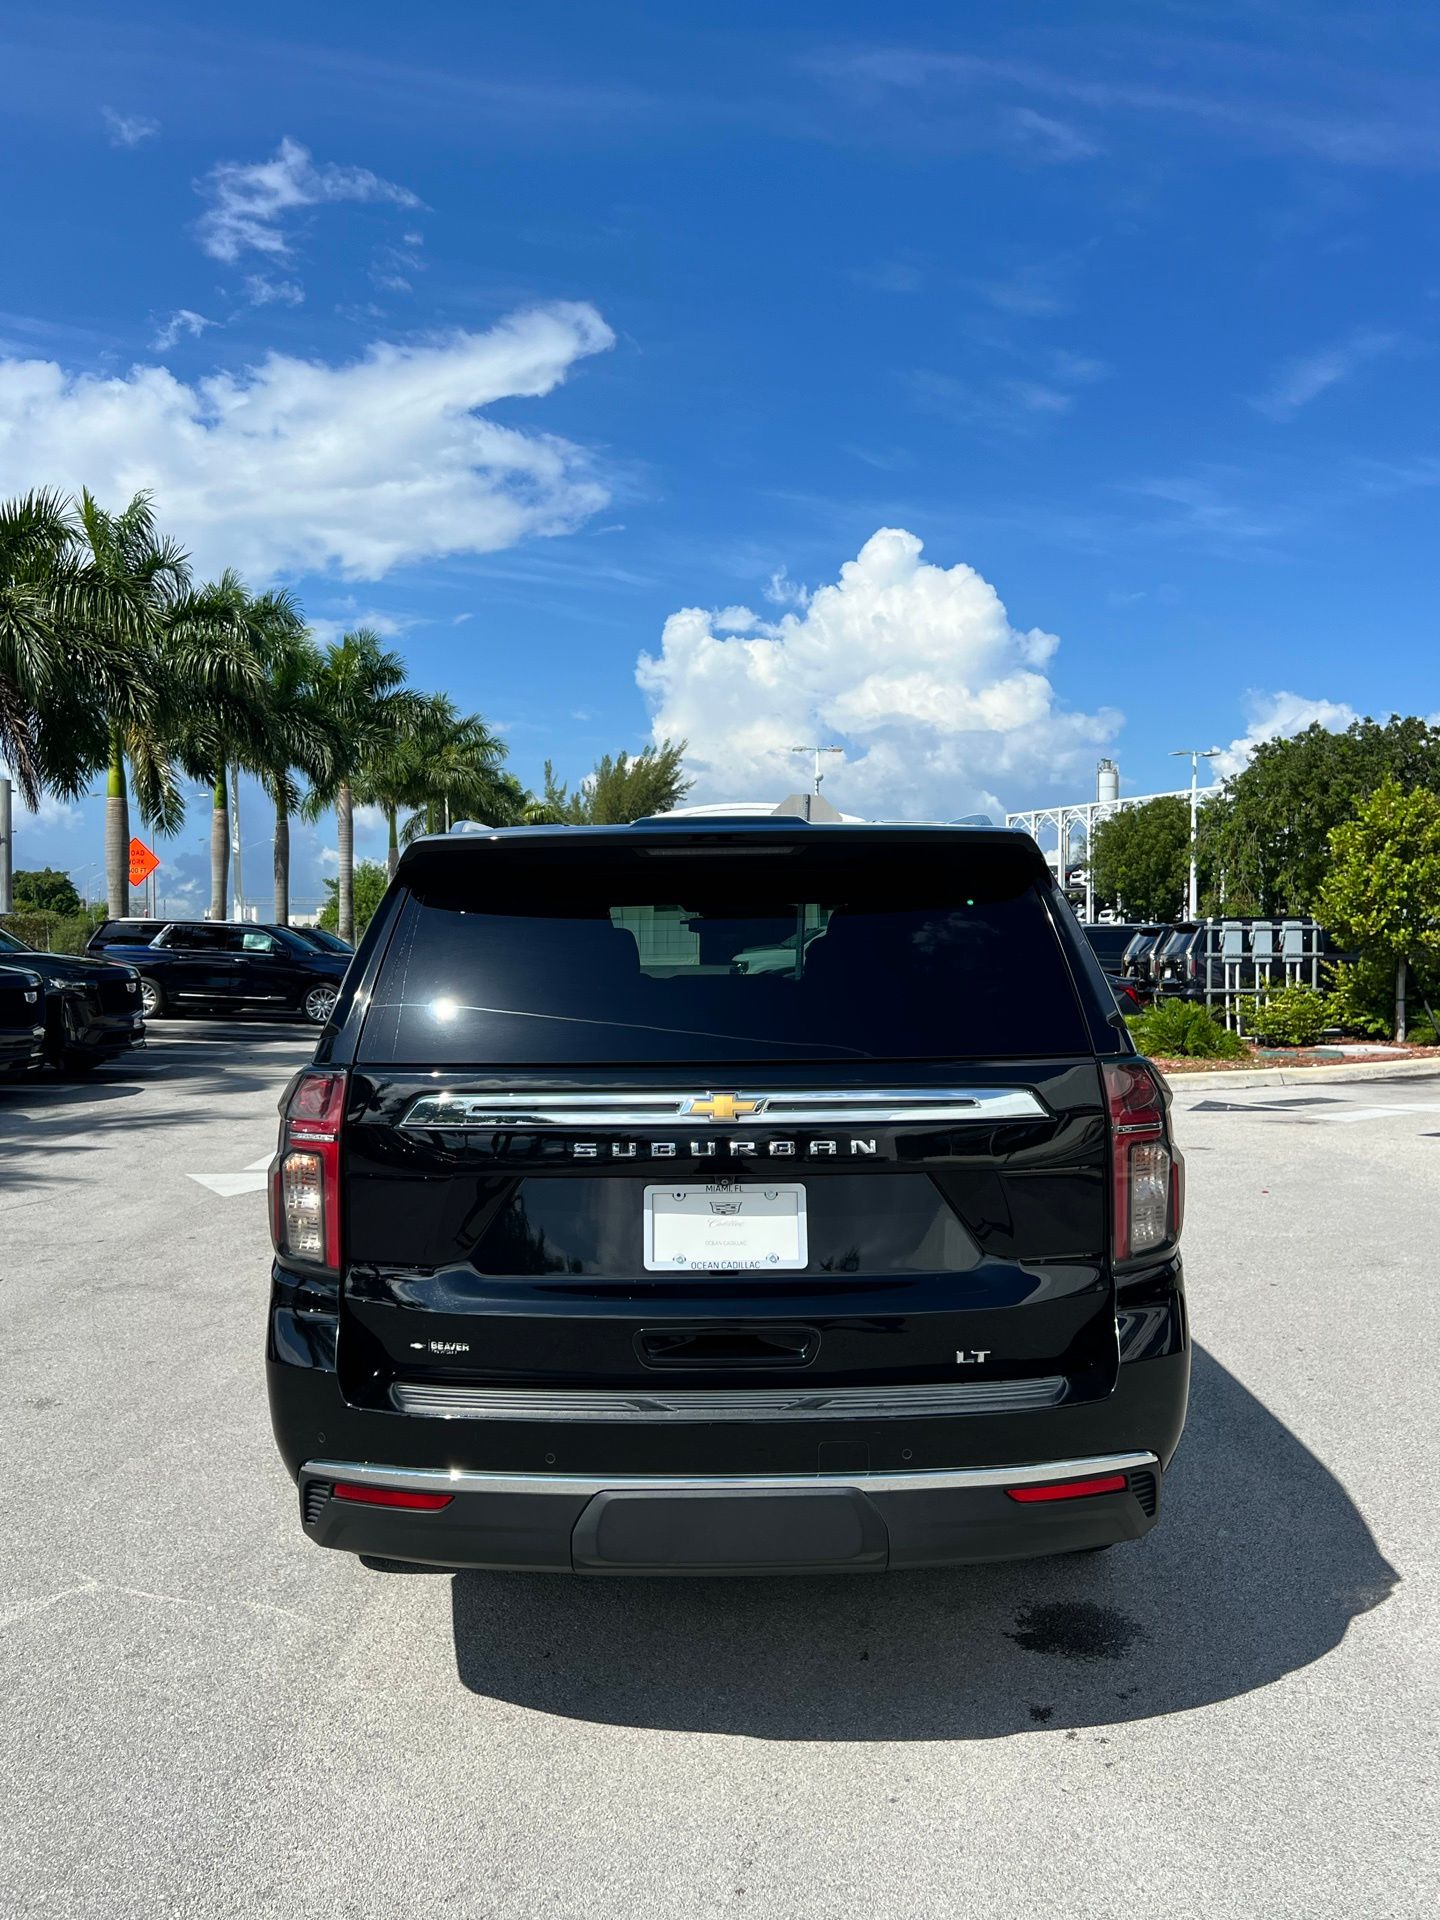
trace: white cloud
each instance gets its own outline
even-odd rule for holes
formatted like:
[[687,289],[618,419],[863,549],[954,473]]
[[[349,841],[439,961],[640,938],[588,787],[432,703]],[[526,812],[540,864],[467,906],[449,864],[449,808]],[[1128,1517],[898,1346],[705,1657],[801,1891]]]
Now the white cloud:
[[340,856],[338,847],[322,846],[318,854],[318,864],[322,871],[338,870],[340,862]]
[[211,203],[196,225],[202,249],[219,261],[234,262],[249,250],[278,258],[291,251],[283,225],[286,216],[301,208],[335,202],[380,202],[413,209],[423,204],[410,189],[385,180],[368,169],[327,164],[318,167],[306,147],[286,136],[270,159],[256,163],[220,162],[196,184],[196,190]]
[[123,115],[107,105],[102,110],[102,117],[107,127],[110,144],[118,148],[134,148],[159,134],[161,124],[156,120],[144,115]]
[[[26,806],[14,781],[10,768],[0,760],[0,776],[12,779],[13,829],[18,834],[23,834],[28,826],[73,830],[84,822],[83,810],[76,804],[42,792],[37,809],[33,811]],[[13,863],[23,868],[26,864],[23,846]]]
[[816,589],[801,607],[738,637],[723,638],[703,609],[683,609],[666,620],[659,657],[641,654],[636,676],[654,711],[654,736],[688,738],[687,768],[697,777],[695,799],[774,799],[804,784],[805,767],[789,748],[807,741],[836,742],[847,750],[827,771],[827,794],[838,806],[869,815],[953,818],[971,811],[1004,812],[997,788],[1021,799],[1083,776],[1121,725],[1116,711],[1085,714],[1064,711],[1044,670],[1059,643],[1052,634],[1014,630],[993,587],[967,565],[944,568],[921,561],[922,543],[906,530],[881,529],[841,569],[839,582]]
[[1347,703],[1310,698],[1286,691],[1265,692],[1251,691],[1245,698],[1246,732],[1234,740],[1210,763],[1218,780],[1240,773],[1248,763],[1255,749],[1262,741],[1296,735],[1315,723],[1334,731],[1343,731],[1359,717]]
[[1267,391],[1250,402],[1257,411],[1278,422],[1285,422],[1328,389],[1342,382],[1370,361],[1394,350],[1400,343],[1397,334],[1374,329],[1357,331],[1345,340],[1292,361],[1282,368]]
[[578,361],[613,344],[611,330],[589,305],[565,303],[516,313],[483,334],[461,332],[415,345],[374,344],[359,361],[337,365],[273,354],[254,368],[185,384],[161,366],[138,366],[121,376],[68,372],[52,361],[0,359],[0,495],[48,485],[70,493],[85,483],[104,501],[123,500],[141,486],[154,489],[167,528],[188,548],[202,577],[230,563],[256,584],[286,571],[335,570],[354,579],[376,579],[397,566],[447,554],[499,551],[528,536],[568,532],[608,502],[583,449],[553,436],[496,424],[480,410],[504,398],[547,395]]
[[175,311],[157,330],[152,342],[153,348],[163,351],[173,347],[182,336],[198,337],[207,329],[215,327],[218,323],[193,310],[183,308]]
[[1097,144],[1081,133],[1070,123],[1027,107],[1010,108],[1002,120],[1012,143],[1029,157],[1046,163],[1063,164],[1095,156],[1100,150]]
[[277,303],[292,306],[302,305],[306,297],[302,284],[292,280],[277,280],[263,274],[247,275],[244,281],[244,290],[248,304],[256,307]]

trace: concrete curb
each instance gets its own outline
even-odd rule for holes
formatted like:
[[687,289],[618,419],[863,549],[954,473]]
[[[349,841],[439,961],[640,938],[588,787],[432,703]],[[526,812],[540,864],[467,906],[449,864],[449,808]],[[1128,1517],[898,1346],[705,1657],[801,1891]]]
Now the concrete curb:
[[1165,1076],[1174,1092],[1194,1087],[1211,1089],[1225,1087],[1237,1090],[1270,1086],[1287,1086],[1317,1083],[1356,1083],[1404,1078],[1440,1078],[1440,1061],[1406,1059],[1388,1062],[1360,1062],[1311,1067],[1280,1067],[1239,1071],[1202,1071]]

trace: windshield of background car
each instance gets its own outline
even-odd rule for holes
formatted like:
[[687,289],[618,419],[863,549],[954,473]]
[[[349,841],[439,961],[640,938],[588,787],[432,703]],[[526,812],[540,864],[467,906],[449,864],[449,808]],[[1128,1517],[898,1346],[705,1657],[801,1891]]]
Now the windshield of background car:
[[21,940],[4,930],[0,928],[0,951],[29,953],[36,951]]
[[347,958],[353,956],[354,949],[351,944],[325,929],[307,927],[303,928],[291,928],[291,932],[305,944],[317,950],[340,955]]
[[363,1061],[420,1065],[641,1065],[820,1060],[886,1060],[1065,1054],[1090,1050],[1085,1024],[1050,914],[1021,859],[1008,849],[965,849],[947,842],[917,850],[907,846],[695,851],[680,848],[491,854],[421,869],[401,909],[362,1032]]

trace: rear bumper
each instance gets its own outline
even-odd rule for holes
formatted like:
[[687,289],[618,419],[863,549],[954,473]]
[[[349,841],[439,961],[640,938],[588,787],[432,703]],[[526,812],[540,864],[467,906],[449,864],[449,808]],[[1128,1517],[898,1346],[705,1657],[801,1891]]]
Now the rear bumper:
[[[302,1526],[316,1544],[355,1553],[453,1567],[608,1574],[790,1574],[938,1567],[1076,1552],[1140,1537],[1156,1524],[1162,1473],[1153,1453],[1134,1452],[1024,1466],[845,1475],[650,1477],[509,1474],[388,1467],[325,1459],[305,1462],[299,1477]],[[1009,1490],[1097,1476],[1123,1475],[1123,1490],[1043,1503],[1020,1503]],[[362,1504],[336,1494],[337,1485],[449,1499],[439,1511],[416,1512]]]

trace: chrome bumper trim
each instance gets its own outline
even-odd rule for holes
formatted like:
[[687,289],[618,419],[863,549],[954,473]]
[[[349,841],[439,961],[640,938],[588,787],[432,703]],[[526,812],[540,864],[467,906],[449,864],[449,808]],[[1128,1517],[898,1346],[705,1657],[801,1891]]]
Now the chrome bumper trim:
[[1158,1459],[1152,1452],[1136,1452],[1025,1465],[890,1472],[717,1476],[622,1476],[493,1473],[452,1468],[402,1468],[322,1459],[305,1462],[300,1471],[301,1480],[351,1481],[401,1490],[499,1495],[588,1497],[601,1492],[821,1491],[840,1488],[879,1493],[981,1490],[1040,1483],[1108,1473],[1158,1469]]
[[885,1387],[822,1388],[798,1386],[713,1390],[658,1387],[605,1391],[473,1386],[405,1381],[391,1386],[392,1405],[408,1415],[446,1419],[613,1422],[673,1424],[931,1417],[1030,1410],[1058,1405],[1068,1389],[1063,1375],[1028,1380],[929,1384]]

